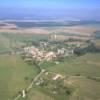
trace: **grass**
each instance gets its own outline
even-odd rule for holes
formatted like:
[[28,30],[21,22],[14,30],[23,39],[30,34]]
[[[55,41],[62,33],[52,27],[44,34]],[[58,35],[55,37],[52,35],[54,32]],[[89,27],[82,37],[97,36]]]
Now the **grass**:
[[[0,99],[3,100],[13,100],[13,99],[18,93],[20,91],[26,88],[30,83],[32,78],[36,76],[37,72],[38,72],[35,66],[30,66],[25,63],[19,56],[11,55],[0,55]],[[63,62],[57,65],[51,65],[53,66],[46,68],[50,71],[56,72],[61,74],[68,75],[66,74],[73,75],[80,74],[84,76],[95,76],[93,77],[99,76],[100,78],[100,58],[100,54],[88,54],[77,58],[75,57],[67,59]],[[72,98],[69,100],[98,100],[99,96],[100,87],[100,83],[93,80],[88,79],[84,78],[78,78],[78,76],[75,76],[77,77],[67,79],[67,82],[73,81],[73,85],[75,85],[78,87],[75,92],[70,98]],[[59,96],[54,97],[50,94],[49,93],[48,89],[40,88],[38,88],[34,85],[32,90],[30,91],[25,99],[26,100],[33,100],[34,97],[34,100],[40,100],[41,97],[41,100],[58,100],[58,98],[61,99]],[[19,100],[23,100],[21,97]],[[69,98],[65,98],[63,99],[67,99]],[[27,81],[26,79],[27,77]]]
[[48,37],[48,35],[33,34],[27,34],[21,33],[23,34],[15,33],[10,33],[2,32],[4,33],[0,33],[0,53],[5,52],[7,52],[12,51],[10,50],[16,47],[20,47],[24,45],[25,46],[26,45],[30,45],[30,43],[33,44],[30,42],[34,41],[38,41],[43,39],[47,39]]
[[25,99],[21,98],[18,100],[34,100],[32,99],[37,100],[54,100],[54,99],[46,94],[45,94],[39,90],[32,88],[34,89],[30,91],[30,92]]
[[59,73],[66,75],[68,74],[69,75],[75,75],[80,74],[84,76],[92,76],[96,77],[99,76],[100,78],[100,62],[99,64],[100,60],[100,53],[98,54],[99,53],[95,54],[97,53],[93,54],[87,54],[83,56],[70,59],[67,59],[63,62],[58,65],[55,65],[47,68],[47,70],[54,72]]
[[[75,87],[75,91],[73,91],[73,93],[69,96],[71,97],[68,97],[64,95],[55,95],[55,96],[50,93],[50,86],[46,87],[38,87],[34,85],[33,88],[29,94],[28,94],[26,99],[24,100],[32,100],[34,97],[34,100],[39,100],[40,98],[44,100],[62,100],[60,99],[65,100],[99,100],[100,96],[100,82],[98,82],[94,80],[88,79],[87,76],[100,77],[100,54],[98,53],[94,53],[96,54],[87,54],[83,56],[70,58],[65,59],[65,61],[57,65],[53,65],[53,63],[50,67],[50,63],[46,68],[47,63],[43,65],[45,66],[44,67],[48,70],[54,72],[56,72],[60,74],[69,75],[69,77],[64,81],[67,87],[67,85],[73,85],[71,86]],[[81,76],[77,76],[78,74],[83,75]],[[71,76],[74,75],[76,76]],[[22,98],[21,100],[23,100]]]
[[18,33],[13,34],[15,33],[6,33],[4,32],[0,34],[4,37],[12,40],[12,42],[23,42],[27,41],[25,42],[30,41],[38,41],[42,39],[47,39],[48,37],[48,35],[36,34],[28,34],[20,33],[22,34]]
[[[70,76],[75,75],[76,77],[67,79],[70,83],[72,80],[74,85],[78,86],[78,88],[75,92],[71,97],[70,100],[97,100],[100,98],[99,94],[100,96],[99,90],[100,92],[100,83],[90,79],[82,78],[78,78],[77,74],[78,75],[94,77],[100,77],[100,53],[96,53],[92,54],[87,54],[79,57],[67,58],[62,62],[56,65],[56,64],[50,62],[48,63],[46,62],[41,65],[41,67],[46,69],[49,71],[55,72],[59,74],[68,75]],[[32,80],[37,74],[38,73],[38,69],[35,66],[26,64],[18,55],[6,55],[2,54],[4,55],[0,55],[0,100],[13,100],[14,98],[19,92],[20,91],[28,87],[28,86]],[[9,33],[5,33],[0,34],[0,51],[6,51],[11,50],[11,46],[10,42],[14,43],[12,44],[14,45],[22,43],[22,42],[27,40],[28,41],[37,39],[37,40],[39,39],[43,39],[44,37],[41,38],[41,36],[39,37],[34,35],[32,36],[33,35],[13,34],[13,35]],[[32,90],[29,92],[27,96],[24,100],[40,100],[41,97],[41,100],[56,100],[60,99],[61,100],[62,96],[61,99],[58,95],[58,98],[51,96],[47,88],[38,88],[34,85]],[[21,97],[20,100],[23,100]]]
[[74,92],[70,98],[70,100],[99,100],[100,98],[100,83],[92,80],[87,79],[83,77],[71,77],[65,82],[72,82],[69,84],[72,84],[77,87],[76,91]]
[[8,39],[4,37],[0,34],[0,52],[3,52],[11,50],[10,49],[9,39]]
[[56,64],[53,62],[43,62],[40,66],[41,68],[46,69],[49,67],[54,66]]
[[[18,93],[20,91],[23,89],[27,88],[31,81],[34,76],[35,78],[36,73],[37,75],[37,71],[36,67],[32,66],[29,66],[25,63],[23,61],[20,57],[17,56],[3,55],[1,56],[0,57],[0,99],[3,100],[13,100],[13,99]],[[26,79],[27,77],[27,81]]]

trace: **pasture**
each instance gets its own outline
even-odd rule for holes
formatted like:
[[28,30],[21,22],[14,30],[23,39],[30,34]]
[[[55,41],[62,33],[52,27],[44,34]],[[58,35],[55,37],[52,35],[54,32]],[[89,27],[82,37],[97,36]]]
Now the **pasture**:
[[91,76],[98,77],[96,76],[100,77],[100,62],[99,64],[100,60],[100,54],[99,53],[96,53],[92,54],[87,54],[79,57],[75,57],[71,59],[72,58],[68,58],[63,62],[58,65],[55,65],[47,68],[47,70],[54,71],[52,72],[60,73],[65,75],[69,74],[67,75],[75,75],[79,74],[83,76]]
[[28,86],[32,80],[37,74],[38,71],[36,67],[34,66],[30,66],[25,63],[19,56],[11,55],[0,55],[0,99],[3,100],[13,100],[15,96],[17,96],[19,92],[28,87]]

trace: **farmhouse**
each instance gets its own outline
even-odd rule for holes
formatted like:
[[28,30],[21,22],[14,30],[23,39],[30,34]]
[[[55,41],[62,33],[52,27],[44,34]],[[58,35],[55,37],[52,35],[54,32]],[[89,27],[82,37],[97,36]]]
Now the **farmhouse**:
[[53,77],[52,81],[53,79],[54,81],[60,78],[62,78],[62,76],[63,75],[57,74]]

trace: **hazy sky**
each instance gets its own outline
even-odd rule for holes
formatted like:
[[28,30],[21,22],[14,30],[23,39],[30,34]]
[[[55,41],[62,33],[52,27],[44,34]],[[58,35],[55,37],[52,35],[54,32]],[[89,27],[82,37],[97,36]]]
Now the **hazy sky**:
[[54,8],[86,8],[84,7],[89,8],[98,8],[100,5],[100,0],[0,0],[0,6],[5,7],[28,7],[26,8],[34,7],[38,7],[49,8],[53,7]]
[[18,14],[23,13],[25,14],[40,13],[40,15],[46,14],[51,15],[49,14],[59,15],[66,16],[64,15],[75,16],[73,15],[78,16],[86,16],[84,17],[91,16],[96,18],[98,17],[99,19],[100,15],[99,13],[100,11],[100,0],[0,0],[0,13],[3,14],[7,14],[5,13],[9,14],[13,13]]

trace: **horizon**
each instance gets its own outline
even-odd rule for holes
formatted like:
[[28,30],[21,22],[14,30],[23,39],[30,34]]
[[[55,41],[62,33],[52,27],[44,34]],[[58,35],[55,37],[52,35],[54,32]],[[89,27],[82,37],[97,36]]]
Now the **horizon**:
[[32,19],[36,18],[38,19],[42,18],[46,19],[44,18],[55,18],[59,19],[60,18],[79,19],[79,20],[82,19],[92,19],[96,20],[98,19],[99,21],[100,13],[99,15],[100,9],[100,1],[98,0],[79,0],[75,1],[71,0],[50,0],[52,1],[46,0],[41,0],[43,1],[39,0],[36,1],[32,0],[29,1],[25,0],[8,0],[10,1],[6,0],[1,0],[0,5],[0,16],[1,14],[0,18],[16,18],[14,19],[19,18],[19,19],[22,18],[29,19],[34,18]]

